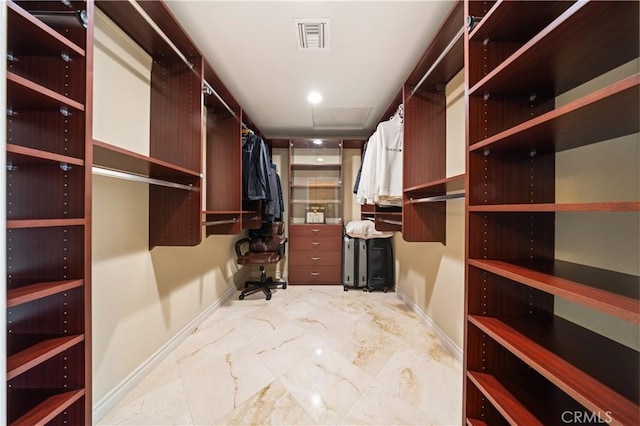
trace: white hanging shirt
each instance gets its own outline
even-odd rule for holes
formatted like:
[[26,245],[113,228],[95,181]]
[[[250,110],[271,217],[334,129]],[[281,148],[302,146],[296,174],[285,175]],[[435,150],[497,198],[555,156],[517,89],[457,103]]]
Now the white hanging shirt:
[[398,113],[390,120],[380,123],[374,133],[369,139],[363,161],[360,180],[356,199],[359,204],[372,204],[376,203],[388,205],[402,205],[402,166],[403,126],[402,119]]
[[397,204],[402,205],[403,185],[403,122],[400,115],[396,114],[393,118],[386,122],[380,123],[377,130],[380,140],[377,152],[378,161],[377,162],[377,186],[374,198],[375,202],[381,204]]

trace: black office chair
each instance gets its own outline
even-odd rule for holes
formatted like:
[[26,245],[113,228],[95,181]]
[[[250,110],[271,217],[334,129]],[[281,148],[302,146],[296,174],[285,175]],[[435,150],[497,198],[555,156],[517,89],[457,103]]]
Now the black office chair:
[[[284,235],[284,222],[274,222],[265,234],[257,234],[256,231],[251,231],[253,234],[236,242],[235,249],[237,256],[237,264],[242,265],[254,266],[259,265],[261,273],[260,281],[246,281],[244,287],[238,299],[243,300],[245,296],[256,292],[261,291],[265,294],[266,300],[270,300],[272,295],[271,288],[281,286],[282,289],[286,289],[287,283],[283,281],[276,281],[271,277],[266,277],[265,265],[277,263],[284,258],[287,239]],[[242,246],[248,244],[248,251],[242,253]]]

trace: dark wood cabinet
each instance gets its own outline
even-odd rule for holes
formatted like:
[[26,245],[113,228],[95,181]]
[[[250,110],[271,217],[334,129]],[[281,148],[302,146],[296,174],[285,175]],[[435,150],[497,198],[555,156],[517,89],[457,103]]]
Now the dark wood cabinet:
[[[93,2],[71,1],[68,6],[58,2],[16,2],[9,0],[2,6],[7,8],[7,132],[6,136],[7,164],[6,244],[7,356],[7,421],[11,424],[87,424],[91,423],[91,225],[91,189],[92,45]],[[87,29],[83,28],[76,16],[80,10],[86,11]],[[55,14],[61,18],[54,22],[48,19]]]
[[291,225],[289,227],[289,283],[294,284],[340,284],[342,280],[342,237],[343,233],[341,225],[313,224]]
[[[465,419],[468,424],[558,424],[576,420],[576,415],[595,423],[639,424],[638,351],[600,332],[564,318],[557,310],[557,301],[568,301],[583,309],[638,325],[640,321],[639,277],[610,269],[567,261],[558,255],[560,229],[557,224],[564,214],[589,215],[591,227],[602,227],[604,222],[640,211],[639,195],[600,198],[598,192],[576,203],[558,198],[559,168],[579,149],[602,143],[610,153],[622,148],[614,139],[639,133],[640,75],[636,71],[613,82],[585,85],[638,58],[638,3],[621,1],[549,2],[484,2],[467,0],[464,15],[476,17],[465,36],[467,115],[467,229],[465,375]],[[577,225],[576,232],[587,234],[595,230]],[[557,101],[572,90],[572,99]],[[619,234],[618,239],[635,238],[639,236]]]

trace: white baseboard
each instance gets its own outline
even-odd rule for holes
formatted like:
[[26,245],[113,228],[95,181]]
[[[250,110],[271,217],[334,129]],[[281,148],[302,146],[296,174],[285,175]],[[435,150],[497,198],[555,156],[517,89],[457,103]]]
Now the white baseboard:
[[421,319],[430,330],[434,332],[443,344],[456,359],[461,363],[463,362],[463,354],[462,349],[453,342],[448,335],[444,333],[430,317],[426,313],[422,311],[418,305],[396,286],[395,292],[405,304],[409,306],[414,313]]
[[102,398],[93,405],[92,411],[93,423],[94,425],[110,411],[137,385],[156,367],[206,319],[219,307],[234,295],[238,291],[233,283],[222,296],[195,318],[146,360],[133,371],[121,382]]

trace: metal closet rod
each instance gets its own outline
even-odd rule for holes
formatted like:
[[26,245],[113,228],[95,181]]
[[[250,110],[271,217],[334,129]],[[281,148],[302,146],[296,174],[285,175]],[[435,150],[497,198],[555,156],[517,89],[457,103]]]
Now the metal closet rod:
[[129,2],[134,8],[143,18],[159,36],[161,36],[164,40],[175,52],[192,71],[194,68],[194,64],[189,61],[168,37],[153,20],[135,0],[128,0]]
[[[206,91],[204,92],[207,94],[212,94],[216,96],[216,97],[230,113],[237,121],[239,119],[238,118],[236,114],[223,99],[212,87],[207,81],[203,79]],[[243,127],[247,128],[247,126],[243,123],[241,123]]]
[[449,200],[454,199],[465,198],[465,193],[456,193],[450,194],[423,198],[415,199],[411,199],[409,203],[413,204],[431,202],[436,202]]
[[389,224],[402,226],[402,222],[400,221],[385,219],[380,219],[380,223],[381,222]]
[[464,25],[453,38],[451,41],[439,56],[414,88],[411,90],[410,95],[414,95],[415,93],[433,71],[464,33]]
[[[189,68],[191,70],[198,74],[194,68],[194,64],[187,59],[187,58],[171,40],[135,0],[128,0],[129,2],[140,15],[150,26],[172,49]],[[211,86],[207,81],[203,79],[208,94],[214,94],[217,98],[232,115],[237,119],[237,115],[222,98]]]
[[235,224],[237,221],[236,217],[232,219],[224,220],[207,221],[202,223],[203,226],[224,225],[222,224]]
[[161,186],[186,190],[191,191],[194,186],[173,182],[151,178],[144,176],[114,170],[100,167],[92,166],[92,172],[93,174],[116,178],[132,181],[146,183]]

